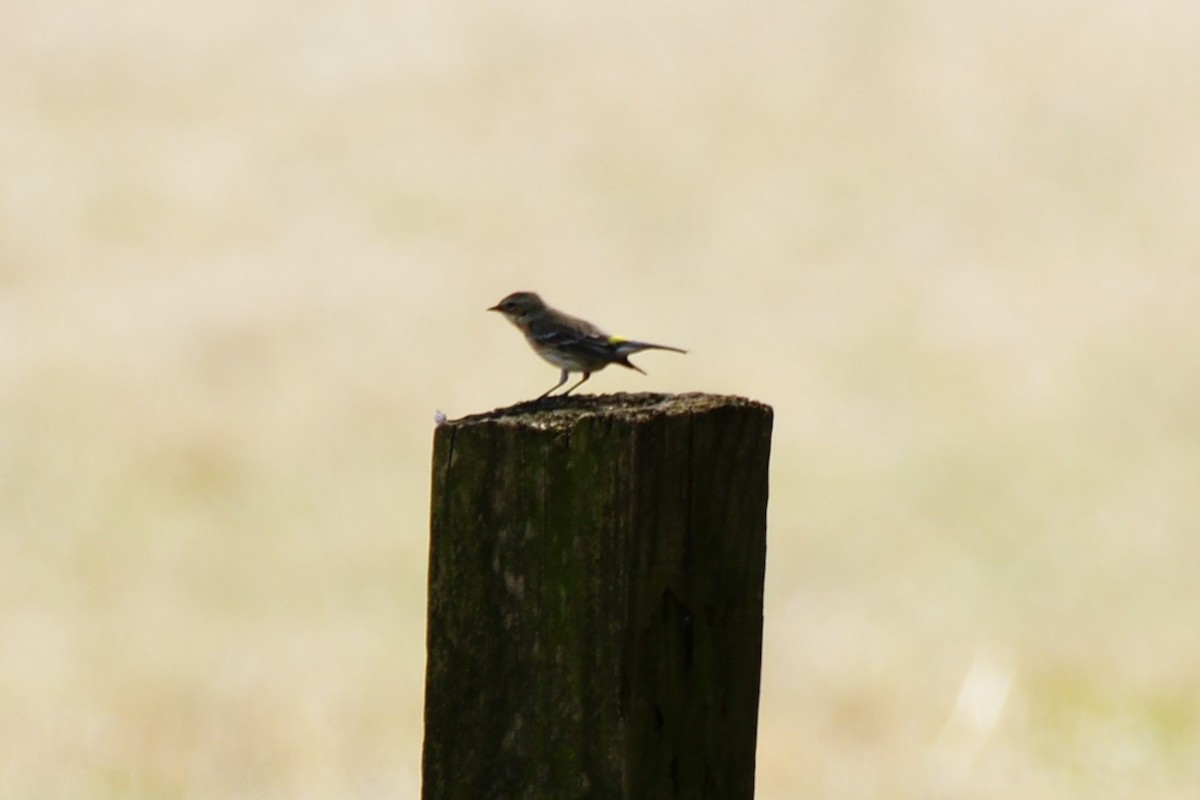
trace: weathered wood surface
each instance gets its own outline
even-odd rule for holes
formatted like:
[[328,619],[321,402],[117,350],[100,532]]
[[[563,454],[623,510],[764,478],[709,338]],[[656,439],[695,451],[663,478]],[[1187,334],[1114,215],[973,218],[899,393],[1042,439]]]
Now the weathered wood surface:
[[640,394],[553,398],[440,424],[434,439],[423,794],[426,800],[645,798],[752,799],[760,667],[768,469],[772,410],[738,396]]

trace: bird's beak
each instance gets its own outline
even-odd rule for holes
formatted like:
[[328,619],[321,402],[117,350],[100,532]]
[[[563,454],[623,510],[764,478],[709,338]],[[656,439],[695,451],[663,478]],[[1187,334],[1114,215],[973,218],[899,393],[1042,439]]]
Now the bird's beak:
[[497,306],[490,307],[485,310],[492,311],[500,311],[500,309],[499,305],[495,305]]

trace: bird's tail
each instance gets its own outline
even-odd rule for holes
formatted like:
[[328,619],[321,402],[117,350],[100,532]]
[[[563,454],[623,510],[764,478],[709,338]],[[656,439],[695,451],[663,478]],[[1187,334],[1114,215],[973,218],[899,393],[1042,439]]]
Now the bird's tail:
[[611,337],[609,342],[617,353],[621,355],[629,355],[649,349],[654,349],[665,350],[684,354],[688,351],[676,347],[637,341],[629,340],[616,337]]
[[684,354],[688,351],[675,347],[643,342],[628,340],[618,337],[610,337],[609,342],[619,359],[614,362],[646,375],[645,371],[630,362],[627,356],[646,350],[653,349],[665,350]]
[[645,371],[628,360],[627,356],[620,356],[613,362],[612,362],[639,372],[644,375],[648,374]]

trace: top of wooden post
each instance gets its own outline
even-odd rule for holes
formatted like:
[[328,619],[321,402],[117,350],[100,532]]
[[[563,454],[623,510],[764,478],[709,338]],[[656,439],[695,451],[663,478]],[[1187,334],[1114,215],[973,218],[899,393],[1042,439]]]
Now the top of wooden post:
[[529,426],[545,430],[566,430],[588,417],[617,417],[633,420],[662,415],[670,416],[703,413],[722,408],[739,407],[752,408],[761,412],[772,413],[770,406],[741,396],[700,393],[673,394],[651,393],[618,393],[602,395],[553,396],[538,400],[525,401],[511,406],[447,421],[440,424],[457,427],[483,423],[511,424],[518,427]]

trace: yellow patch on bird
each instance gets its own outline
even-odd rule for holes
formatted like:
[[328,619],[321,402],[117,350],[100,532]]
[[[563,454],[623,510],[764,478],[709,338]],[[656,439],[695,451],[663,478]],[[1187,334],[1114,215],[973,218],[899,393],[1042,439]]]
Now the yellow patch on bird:
[[628,338],[619,336],[610,336],[607,341],[608,344],[614,345],[630,341]]

